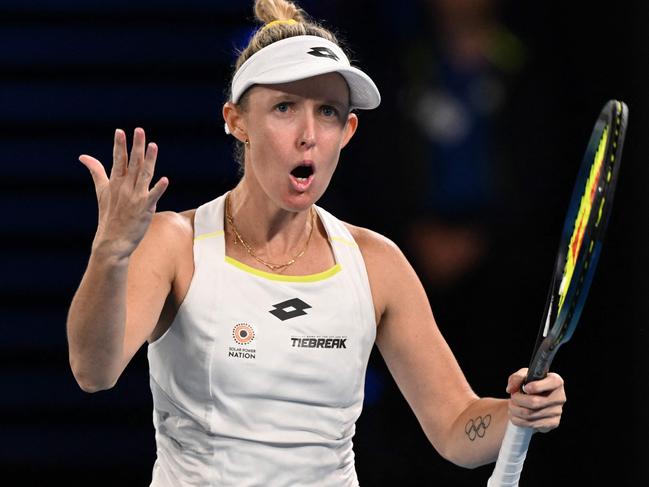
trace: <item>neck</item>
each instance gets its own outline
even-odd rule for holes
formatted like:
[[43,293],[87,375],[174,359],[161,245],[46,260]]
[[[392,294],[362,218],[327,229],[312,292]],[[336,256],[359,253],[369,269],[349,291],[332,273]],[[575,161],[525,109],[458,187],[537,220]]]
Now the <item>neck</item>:
[[[299,212],[286,210],[268,198],[261,188],[254,192],[244,177],[234,190],[229,193],[230,216],[240,235],[258,256],[273,262],[283,263],[295,256],[296,252],[303,248],[314,223],[310,216],[311,208]],[[229,235],[230,243],[236,237],[230,228],[226,224],[226,231]]]

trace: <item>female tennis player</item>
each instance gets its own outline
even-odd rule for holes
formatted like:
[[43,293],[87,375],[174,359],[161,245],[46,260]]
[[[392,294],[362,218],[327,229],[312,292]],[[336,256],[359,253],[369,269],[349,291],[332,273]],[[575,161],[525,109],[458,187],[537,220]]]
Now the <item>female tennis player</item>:
[[163,177],[150,189],[158,148],[145,140],[145,131],[137,127],[129,155],[125,132],[116,129],[110,178],[99,160],[85,154],[79,158],[92,174],[99,205],[99,222],[86,272],[72,302],[67,323],[71,369],[82,389],[89,392],[112,388],[136,351],[147,341],[157,449],[152,486],[212,485],[319,486],[358,486],[352,441],[363,400],[365,372],[371,350],[375,343],[434,448],[448,460],[468,468],[495,461],[507,420],[545,432],[558,426],[565,397],[562,380],[556,373],[526,386],[526,394],[520,393],[524,369],[508,377],[509,399],[479,398],[474,394],[437,327],[426,296],[415,273],[396,245],[377,233],[342,222],[315,204],[328,186],[340,154],[359,126],[355,109],[373,109],[380,104],[379,90],[367,75],[352,65],[332,34],[308,19],[305,13],[286,0],[256,0],[255,13],[263,25],[237,60],[229,101],[222,107],[227,131],[239,141],[244,175],[235,188],[192,211],[155,213],[156,204],[170,183]]

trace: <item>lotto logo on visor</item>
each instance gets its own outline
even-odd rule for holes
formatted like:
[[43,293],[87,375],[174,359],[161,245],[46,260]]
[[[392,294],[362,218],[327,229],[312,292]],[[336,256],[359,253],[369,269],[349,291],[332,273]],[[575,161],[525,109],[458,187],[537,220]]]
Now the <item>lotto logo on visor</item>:
[[330,49],[326,47],[313,47],[307,54],[318,57],[324,57],[332,59],[338,61],[340,60],[338,56]]

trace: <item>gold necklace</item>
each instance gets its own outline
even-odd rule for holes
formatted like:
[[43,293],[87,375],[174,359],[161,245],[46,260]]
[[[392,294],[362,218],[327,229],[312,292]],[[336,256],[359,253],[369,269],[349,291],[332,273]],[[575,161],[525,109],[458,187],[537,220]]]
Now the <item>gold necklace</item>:
[[302,250],[286,263],[282,264],[275,264],[265,261],[256,255],[252,248],[243,238],[240,234],[235,224],[231,214],[230,201],[230,194],[227,194],[225,202],[225,216],[235,235],[234,243],[236,244],[238,240],[246,250],[249,255],[272,271],[276,271],[284,269],[295,263],[297,259],[304,255],[310,242],[314,226],[314,214],[313,207],[310,208],[311,227],[305,244]]

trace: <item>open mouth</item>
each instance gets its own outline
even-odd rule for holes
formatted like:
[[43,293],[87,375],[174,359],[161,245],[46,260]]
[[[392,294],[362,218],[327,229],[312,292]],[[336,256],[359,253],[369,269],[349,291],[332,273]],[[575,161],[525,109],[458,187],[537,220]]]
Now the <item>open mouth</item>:
[[306,181],[313,173],[313,167],[309,165],[301,165],[292,170],[290,174],[300,181]]
[[299,192],[302,193],[308,190],[314,178],[314,169],[313,165],[307,162],[308,163],[303,163],[293,169],[290,173],[290,178],[292,182],[294,189]]

